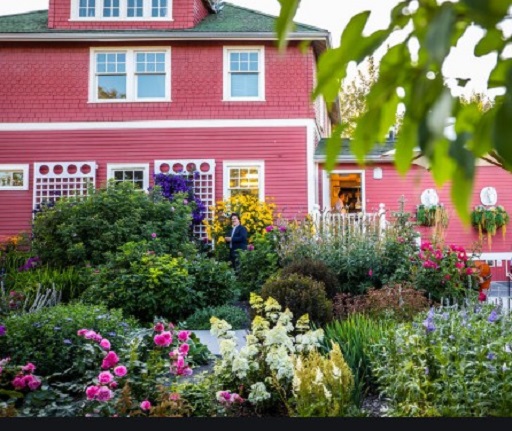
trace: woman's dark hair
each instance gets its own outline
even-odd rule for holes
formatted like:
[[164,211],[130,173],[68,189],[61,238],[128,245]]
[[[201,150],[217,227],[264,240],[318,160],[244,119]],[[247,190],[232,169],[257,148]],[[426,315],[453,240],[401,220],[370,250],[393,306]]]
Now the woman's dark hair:
[[232,219],[233,217],[237,217],[240,221],[240,217],[238,213],[233,212],[232,214],[231,212],[230,219]]

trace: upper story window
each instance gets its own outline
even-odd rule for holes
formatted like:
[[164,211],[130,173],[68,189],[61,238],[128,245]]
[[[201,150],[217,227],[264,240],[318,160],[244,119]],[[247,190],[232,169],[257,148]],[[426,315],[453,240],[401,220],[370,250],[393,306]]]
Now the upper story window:
[[261,101],[265,100],[265,88],[264,47],[245,47],[241,48],[233,47],[224,47],[224,100],[229,101]]
[[91,49],[90,102],[97,102],[170,101],[170,49],[152,49],[139,48],[135,49]]
[[25,164],[0,164],[0,190],[28,190],[29,184],[28,185],[29,177],[29,166]]
[[71,11],[71,19],[76,20],[97,21],[106,20],[110,21],[114,20],[118,21],[125,20],[129,21],[138,20],[166,20],[168,21],[172,19],[172,0],[71,0],[72,4]]

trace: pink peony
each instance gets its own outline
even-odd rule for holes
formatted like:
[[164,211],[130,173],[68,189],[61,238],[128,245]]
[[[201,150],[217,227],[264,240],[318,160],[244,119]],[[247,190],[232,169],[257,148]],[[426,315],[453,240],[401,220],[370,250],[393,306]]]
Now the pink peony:
[[154,339],[155,344],[162,347],[168,347],[172,342],[172,336],[170,332],[166,331],[156,335]]
[[151,235],[151,236],[153,239],[157,237],[157,234],[153,232]]
[[185,365],[185,361],[183,356],[181,355],[179,355],[176,360],[176,364],[175,362],[176,367],[181,368],[183,368]]
[[184,342],[188,340],[189,338],[190,333],[191,332],[182,330],[178,334],[178,340]]
[[26,386],[23,376],[17,376],[13,379],[12,384],[16,390],[22,389]]
[[184,343],[185,344],[181,344],[178,349],[180,354],[184,355],[185,357],[188,354],[190,347],[188,344]]
[[87,329],[81,329],[77,331],[77,335],[81,337],[84,336],[85,336],[86,333],[90,331]]
[[98,391],[96,397],[98,400],[104,402],[104,401],[108,401],[113,398],[113,393],[110,388],[109,388],[106,386],[101,386]]
[[103,371],[105,372],[101,372],[98,376],[98,379],[99,383],[104,384],[108,384],[113,381],[113,375],[108,371]]
[[103,339],[100,341],[100,345],[103,349],[108,350],[110,350],[111,346],[111,344],[109,340],[107,339]]
[[34,381],[35,377],[31,374],[29,374],[22,377],[22,378],[24,386],[27,386]]
[[89,386],[88,388],[87,386],[86,393],[87,399],[92,400],[95,398],[98,393],[99,389],[99,387],[97,386]]
[[116,381],[112,381],[109,385],[110,388],[112,389],[116,389],[118,387],[118,383]]
[[94,339],[96,336],[96,332],[91,330],[88,330],[84,335],[85,338],[88,339]]
[[35,365],[29,362],[29,363],[22,367],[22,370],[27,372],[30,373],[34,373],[32,372],[36,369]]
[[151,403],[147,400],[145,400],[140,403],[140,408],[145,411],[147,411],[151,409]]
[[270,225],[265,228],[266,232],[271,232],[274,228],[274,226]]
[[164,327],[163,323],[159,322],[154,326],[154,331],[156,332],[160,332],[164,331],[165,327]]
[[119,361],[119,359],[117,355],[114,351],[109,351],[105,357],[102,362],[101,369],[106,369],[114,367]]
[[114,368],[114,374],[119,377],[124,377],[127,373],[127,369],[125,366],[121,365]]
[[29,389],[33,391],[37,389],[38,389],[41,384],[41,381],[34,377],[32,381],[28,383],[28,385]]

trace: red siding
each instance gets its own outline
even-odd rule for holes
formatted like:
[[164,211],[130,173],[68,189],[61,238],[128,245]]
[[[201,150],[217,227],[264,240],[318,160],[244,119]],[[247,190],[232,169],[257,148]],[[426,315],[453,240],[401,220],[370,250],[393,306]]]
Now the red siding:
[[[437,188],[429,171],[414,165],[405,177],[399,175],[392,164],[379,164],[383,171],[383,178],[379,180],[373,179],[373,167],[366,168],[365,185],[366,197],[366,209],[369,213],[378,211],[379,203],[384,203],[389,218],[392,212],[399,210],[399,200],[403,194],[405,198],[405,210],[414,214],[417,206],[421,203],[420,198],[422,191],[427,188],[435,188],[439,196],[440,202],[444,204],[449,214],[449,225],[446,231],[445,241],[449,244],[462,245],[469,249],[478,238],[478,232],[470,226],[464,226],[458,217],[451,202],[450,192],[450,185],[446,184],[443,188]],[[512,196],[510,192],[512,185],[512,175],[504,170],[496,167],[479,166],[476,173],[471,209],[475,206],[480,204],[480,190],[486,186],[492,186],[496,188],[498,195],[498,205],[503,205],[508,211],[512,211]],[[507,229],[505,239],[500,232],[492,238],[492,248],[489,250],[485,236],[481,252],[510,252],[512,248],[512,225]],[[418,227],[422,237],[426,239],[431,235],[433,228]],[[361,170],[357,165],[343,165],[335,167],[341,170]]]
[[169,0],[172,5],[172,21],[106,21],[102,20],[90,21],[70,21],[71,13],[71,0],[50,0],[49,9],[49,28],[57,29],[78,30],[93,30],[112,29],[116,30],[127,29],[183,29],[193,27],[209,14],[205,6],[202,0]]
[[105,182],[107,163],[149,163],[152,174],[154,159],[216,159],[216,200],[222,200],[223,174],[223,160],[265,160],[265,191],[268,198],[273,197],[286,218],[307,212],[306,141],[306,127],[290,128],[241,128],[219,129],[173,129],[105,130],[45,132],[0,132],[0,163],[30,163],[30,191],[0,191],[0,237],[13,235],[30,228],[33,193],[33,162],[66,162],[92,160],[97,163],[97,186]]
[[[313,83],[314,58],[311,50],[306,54],[302,54],[296,45],[281,55],[273,45],[267,44],[265,48],[265,62],[266,102],[223,102],[223,45],[219,42],[170,42],[166,43],[154,43],[153,46],[171,46],[171,102],[101,103],[88,103],[90,44],[68,43],[53,44],[43,43],[7,43],[0,47],[1,64],[0,71],[0,122],[39,122],[112,121],[186,119],[316,118],[310,97]],[[98,44],[93,47],[128,46],[124,44]]]

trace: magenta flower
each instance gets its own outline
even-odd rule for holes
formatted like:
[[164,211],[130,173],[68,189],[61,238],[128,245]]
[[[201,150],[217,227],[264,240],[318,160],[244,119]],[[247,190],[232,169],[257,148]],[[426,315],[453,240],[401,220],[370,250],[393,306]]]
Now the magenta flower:
[[368,272],[368,274],[371,278],[373,274],[373,273],[372,269],[371,268]]
[[267,232],[271,232],[274,228],[274,226],[270,225],[265,228]]
[[16,376],[11,383],[13,383],[12,384],[16,390],[19,390],[24,388],[26,384],[24,380],[23,376]]
[[114,351],[109,351],[105,357],[102,362],[101,369],[106,369],[114,367],[119,361],[119,357],[117,355]]
[[112,381],[109,385],[110,388],[112,389],[116,389],[118,387],[118,383],[116,381]]
[[87,329],[81,329],[77,331],[77,335],[81,337],[84,336],[85,336],[86,333],[90,331]]
[[249,244],[247,248],[249,251],[253,251],[254,250],[254,246],[253,244]]
[[113,398],[113,393],[109,387],[105,386],[101,386],[98,391],[96,397],[98,400],[103,402],[108,401]]
[[111,346],[111,345],[108,339],[103,339],[100,341],[100,345],[103,349],[107,350],[110,350]]
[[151,403],[147,400],[145,400],[140,403],[140,408],[145,411],[147,411],[151,409]]
[[162,347],[168,347],[172,342],[172,336],[170,332],[166,331],[156,335],[154,339],[155,344]]
[[151,236],[154,240],[157,236],[157,234],[153,232],[151,235]]
[[86,393],[87,399],[91,400],[95,399],[96,396],[99,390],[99,386],[89,386],[88,388],[87,386]]
[[190,347],[188,344],[184,343],[179,346],[179,353],[180,353],[185,356],[188,354]]
[[119,377],[124,377],[127,373],[127,369],[125,366],[121,365],[114,368],[114,374]]
[[84,337],[87,339],[95,339],[97,335],[95,331],[89,330],[85,332]]
[[34,373],[32,372],[36,369],[35,365],[29,362],[29,363],[22,367],[22,370],[27,372],[30,373]]
[[103,371],[105,372],[101,372],[98,376],[98,379],[99,383],[104,384],[108,384],[113,381],[114,378],[112,374],[108,371]]
[[190,333],[189,331],[181,330],[183,331],[179,331],[178,336],[178,340],[184,342],[188,340],[189,338]]
[[35,377],[28,383],[28,385],[29,389],[33,391],[37,389],[38,389],[41,384],[41,381]]
[[154,331],[159,332],[160,332],[164,331],[165,327],[164,327],[163,323],[159,322],[154,326]]

